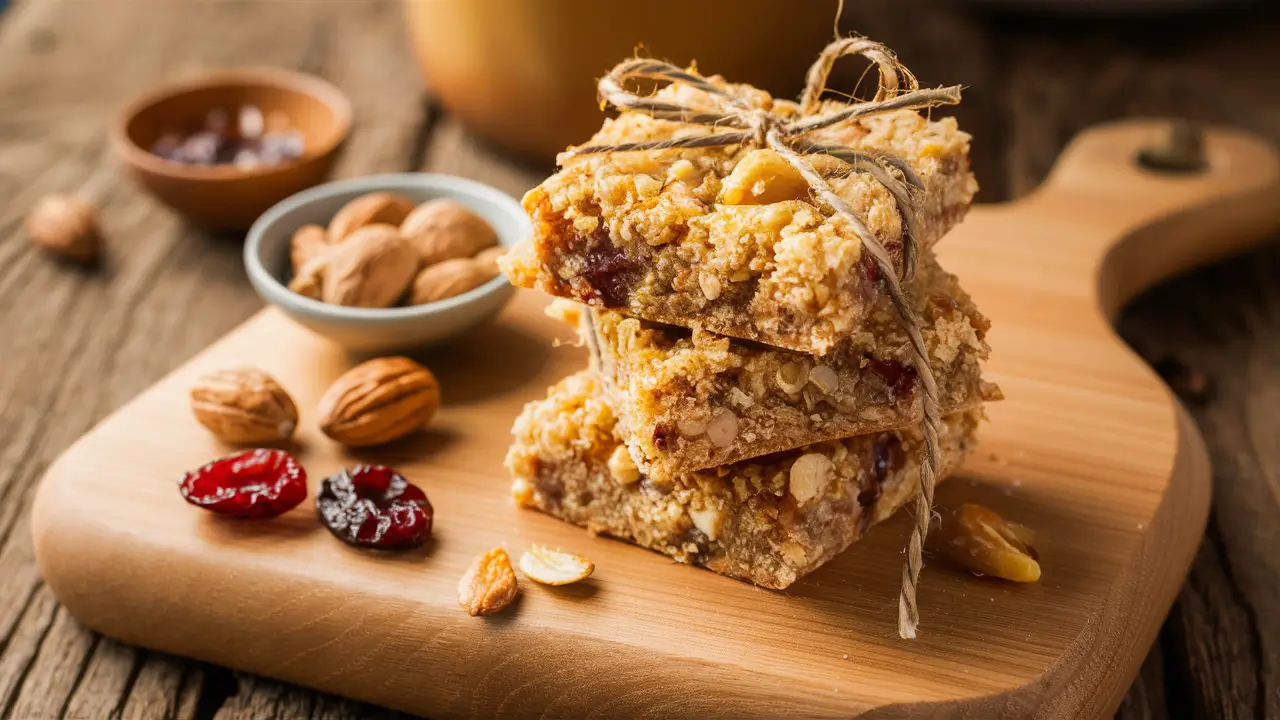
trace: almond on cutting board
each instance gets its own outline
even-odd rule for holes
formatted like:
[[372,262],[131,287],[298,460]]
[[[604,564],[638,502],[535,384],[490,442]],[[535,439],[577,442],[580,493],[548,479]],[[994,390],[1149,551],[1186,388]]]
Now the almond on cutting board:
[[406,357],[374,358],[356,366],[338,378],[321,398],[317,411],[320,428],[328,437],[342,444],[355,447],[378,445],[390,442],[424,427],[431,421],[440,404],[440,387],[434,375],[425,367]]
[[276,443],[291,439],[298,422],[298,411],[291,397],[275,378],[254,367],[241,367],[212,372],[198,378],[190,391],[191,407],[196,419],[222,441],[234,444],[251,445]]

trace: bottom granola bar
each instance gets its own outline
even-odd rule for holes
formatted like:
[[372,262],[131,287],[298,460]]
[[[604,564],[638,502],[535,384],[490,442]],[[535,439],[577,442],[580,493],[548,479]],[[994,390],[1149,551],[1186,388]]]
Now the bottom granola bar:
[[[513,428],[515,438],[505,462],[514,477],[513,496],[519,504],[665,554],[675,559],[773,589],[784,589],[849,546],[873,524],[886,518],[916,494],[921,437],[915,429],[875,434],[822,443],[717,468],[680,475],[667,484],[655,483],[640,473],[615,430],[616,418],[602,397],[597,375],[587,371],[572,375],[550,389],[547,399],[528,404]],[[954,470],[973,445],[973,435],[981,409],[948,415],[940,439],[941,479]]]

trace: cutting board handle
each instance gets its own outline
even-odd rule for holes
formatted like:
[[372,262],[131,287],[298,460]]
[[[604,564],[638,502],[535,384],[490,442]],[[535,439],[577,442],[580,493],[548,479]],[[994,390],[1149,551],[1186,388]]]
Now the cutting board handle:
[[1253,245],[1280,230],[1280,158],[1275,147],[1254,135],[1220,126],[1196,127],[1203,152],[1201,169],[1192,171],[1153,170],[1138,159],[1144,151],[1161,150],[1169,144],[1171,130],[1185,133],[1186,124],[1171,120],[1144,119],[1104,124],[1082,133],[1068,145],[1043,185],[1025,199],[1007,205],[1007,213],[1026,213],[1028,233],[1033,239],[1048,218],[1056,221],[1055,233],[1064,228],[1075,234],[1066,245],[1087,255],[1095,268],[1101,309],[1112,320],[1125,302],[1144,289],[1180,271],[1200,266]]

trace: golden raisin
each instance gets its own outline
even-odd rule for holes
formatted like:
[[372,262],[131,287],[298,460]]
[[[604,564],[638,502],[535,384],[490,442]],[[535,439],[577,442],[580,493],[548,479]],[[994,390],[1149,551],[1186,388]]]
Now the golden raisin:
[[950,559],[976,575],[993,576],[1016,582],[1037,582],[1042,572],[1033,546],[1034,532],[1027,527],[1007,521],[991,510],[980,505],[967,503],[961,506],[947,526],[944,551]]

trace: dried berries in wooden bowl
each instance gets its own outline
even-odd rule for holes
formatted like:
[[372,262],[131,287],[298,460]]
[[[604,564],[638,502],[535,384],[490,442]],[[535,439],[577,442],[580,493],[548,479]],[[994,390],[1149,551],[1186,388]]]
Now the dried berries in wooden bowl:
[[352,107],[341,91],[321,78],[277,68],[220,69],[197,76],[180,78],[149,89],[124,107],[112,127],[112,146],[131,175],[143,188],[194,223],[214,229],[244,229],[279,201],[324,181],[352,125]]
[[202,128],[193,132],[184,133],[177,129],[167,131],[154,141],[149,148],[150,152],[172,162],[190,165],[208,166],[229,164],[243,170],[277,166],[301,158],[306,150],[306,135],[292,125],[287,114],[277,109],[265,114],[257,105],[247,104],[238,108],[233,119],[227,109],[219,107],[206,112]]

